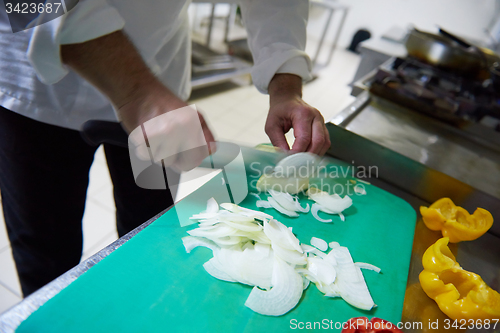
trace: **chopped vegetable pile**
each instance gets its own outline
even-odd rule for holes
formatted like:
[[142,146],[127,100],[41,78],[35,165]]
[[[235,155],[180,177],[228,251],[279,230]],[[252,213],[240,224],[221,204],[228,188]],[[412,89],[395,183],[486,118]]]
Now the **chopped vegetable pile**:
[[[328,297],[340,297],[353,306],[365,310],[370,310],[375,306],[360,268],[373,270],[380,273],[380,268],[364,263],[354,263],[348,249],[335,242],[328,243],[320,238],[313,237],[309,243],[313,246],[301,244],[290,228],[276,220],[269,214],[244,208],[233,204],[224,203],[219,206],[212,197],[208,202],[206,211],[191,217],[199,222],[198,227],[187,232],[191,235],[184,238],[183,242],[187,252],[198,246],[206,247],[212,250],[214,256],[203,265],[206,271],[215,278],[225,281],[234,282],[255,286],[244,304],[257,313],[272,316],[280,316],[290,311],[298,304],[303,292],[311,282]],[[261,200],[261,208],[269,202],[269,207],[285,210],[289,214],[308,213],[309,205],[302,207],[296,198],[287,193],[271,192],[267,201]],[[332,208],[326,213],[337,214],[352,204],[350,197],[336,198],[317,192],[309,192],[316,204],[324,204]]]

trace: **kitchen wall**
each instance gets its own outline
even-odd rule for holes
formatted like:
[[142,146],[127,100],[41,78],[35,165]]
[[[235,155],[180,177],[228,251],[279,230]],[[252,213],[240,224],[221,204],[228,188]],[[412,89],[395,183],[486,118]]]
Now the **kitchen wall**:
[[[404,28],[413,23],[417,28],[430,31],[437,31],[436,25],[440,25],[445,29],[460,35],[477,39],[486,40],[487,36],[483,29],[490,27],[494,18],[498,15],[498,8],[493,0],[340,0],[336,2],[351,6],[349,11],[339,43],[342,48],[349,45],[354,34],[359,28],[367,28],[374,37],[379,37],[393,26]],[[309,39],[320,35],[327,14],[313,6],[310,13],[309,28]],[[339,17],[335,16],[335,22],[339,22]],[[336,28],[332,26],[332,32]]]

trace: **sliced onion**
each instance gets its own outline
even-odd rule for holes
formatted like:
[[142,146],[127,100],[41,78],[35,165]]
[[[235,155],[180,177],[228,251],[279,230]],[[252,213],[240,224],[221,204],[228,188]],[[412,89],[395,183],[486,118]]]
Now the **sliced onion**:
[[256,202],[256,206],[259,208],[273,208],[272,206],[268,201],[264,200],[260,200]]
[[329,245],[330,248],[333,249],[340,247],[340,244],[337,242],[330,242]]
[[234,279],[229,275],[223,271],[219,269],[214,266],[213,262],[217,260],[213,257],[203,265],[204,268],[207,272],[209,274],[217,279],[229,282],[238,282]]
[[378,267],[371,264],[360,262],[356,262],[355,265],[361,269],[366,269],[374,271],[377,273],[380,273],[381,269]]
[[322,239],[314,237],[312,237],[310,243],[313,246],[322,251],[324,251],[328,250],[328,246],[327,242]]
[[275,256],[293,265],[305,265],[307,262],[306,257],[305,255],[293,250],[289,250],[282,247],[277,244],[273,243],[272,244],[272,248],[275,254]]
[[271,189],[271,190],[267,191],[271,194],[271,197],[281,206],[285,209],[291,211],[298,211],[306,213],[309,211],[309,204],[307,204],[305,208],[303,208],[298,200],[298,198],[294,197],[288,193],[284,192],[279,192]]
[[295,236],[290,227],[290,229],[280,222],[276,220],[272,220],[268,222],[264,222],[264,232],[271,241],[273,245],[278,245],[286,249],[299,252],[301,255],[303,252],[299,241]]
[[303,281],[303,290],[305,290],[309,287],[310,281],[309,279],[304,276],[302,277]]
[[364,187],[363,186],[358,184],[354,186],[354,192],[359,195],[366,195],[367,193]]
[[274,209],[283,214],[292,217],[296,217],[300,216],[294,211],[291,211],[286,209],[283,207],[275,200],[271,197],[270,198],[269,196],[268,201]]
[[205,228],[198,228],[187,231],[187,233],[191,235],[191,236],[204,237],[212,240],[216,238],[224,237],[233,235],[237,230],[228,226],[222,225],[216,225],[216,226]]
[[[237,251],[226,249],[222,249],[216,253],[214,257],[219,267],[232,278],[241,283],[268,289],[271,287],[271,283],[274,261],[274,253],[268,249],[266,256],[264,251],[256,251],[253,246],[249,246],[243,251]],[[269,249],[269,245],[266,245]]]
[[285,209],[291,211],[295,211],[296,209],[295,201],[294,201],[292,196],[288,193],[275,191],[271,189],[268,191],[272,198],[281,206]]
[[256,217],[262,219],[270,219],[274,218],[270,215],[262,212],[249,209],[230,203],[224,203],[220,205],[220,206],[229,211],[236,214],[240,214],[244,216],[251,217]]
[[308,213],[310,211],[310,207],[308,203],[306,203],[306,207],[302,207],[297,197],[293,197],[293,199],[295,203],[295,210],[304,213]]
[[300,244],[301,247],[304,253],[306,253],[310,252],[317,249],[315,249],[315,248],[309,245],[305,244]]
[[337,270],[337,277],[335,284],[338,289],[341,296],[348,303],[358,308],[365,310],[369,310],[374,307],[374,303],[366,284],[360,268],[355,265],[349,251],[346,247],[338,247],[332,250],[337,261],[336,272]]
[[335,281],[336,277],[336,272],[335,268],[326,261],[322,259],[318,258],[308,258],[308,262],[307,269],[316,276],[319,283],[323,285],[330,285]]
[[206,213],[218,213],[219,209],[219,206],[215,199],[212,196],[207,202],[207,206]]
[[[309,177],[313,176],[314,170],[319,161],[317,155],[311,153],[304,152],[300,153],[297,153],[284,158],[278,162],[274,169],[274,173],[281,176],[288,177]],[[304,174],[304,170],[307,172]]]
[[343,198],[336,194],[330,195],[326,192],[320,190],[316,188],[310,188],[307,192],[310,198],[323,207],[324,207],[323,211],[334,214],[340,213],[352,205],[352,199],[347,195]]
[[318,213],[321,209],[322,208],[319,204],[315,203],[312,205],[311,212],[314,218],[318,220],[319,222],[328,223],[332,222],[334,220],[330,219],[326,220],[319,217]]
[[244,304],[255,312],[265,315],[278,316],[285,314],[295,307],[298,303],[302,295],[303,287],[303,281],[301,276],[288,264],[279,258],[275,258],[272,277],[273,287],[268,291],[263,291],[255,286]]
[[222,220],[221,223],[223,223],[235,229],[243,231],[252,232],[257,232],[262,230],[264,228],[260,225],[255,223],[246,223],[248,224],[237,223],[227,220]]
[[214,252],[218,250],[219,248],[213,241],[203,238],[188,236],[182,238],[182,241],[187,253],[189,253],[195,248],[200,246],[205,247],[210,249]]

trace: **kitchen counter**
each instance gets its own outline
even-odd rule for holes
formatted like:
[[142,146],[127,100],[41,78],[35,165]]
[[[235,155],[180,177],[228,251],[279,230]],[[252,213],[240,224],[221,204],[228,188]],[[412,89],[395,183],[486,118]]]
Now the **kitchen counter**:
[[[430,144],[426,134],[407,128],[403,132],[406,140],[390,140],[392,136],[400,133],[389,125],[395,122],[395,106],[373,99],[367,93],[359,96],[355,102],[327,124],[333,144],[328,154],[357,166],[378,166],[377,177],[368,180],[373,184],[407,201],[416,211],[422,205],[428,205],[440,197],[447,196],[451,197],[457,205],[462,205],[470,211],[480,206],[490,210],[495,217],[500,216],[500,199],[495,195],[489,194],[454,178],[442,171],[435,170],[440,168],[439,157],[440,152],[429,149],[426,159],[422,149],[418,149],[417,144]],[[0,330],[7,332],[12,331],[32,313],[89,269],[137,234],[158,218],[160,214],[115,242],[30,296],[14,307],[0,316]],[[423,252],[441,236],[440,232],[429,231],[419,219],[416,229],[410,268],[408,275],[408,286],[402,321],[414,326],[405,332],[423,332],[418,326],[419,322],[426,321],[430,313],[433,320],[446,320],[445,316],[440,312],[435,303],[425,296],[418,283],[418,274],[422,271],[421,259]],[[498,290],[500,286],[500,234],[498,221],[494,228],[480,239],[475,241],[462,243],[451,247],[456,254],[458,262],[466,269],[479,273],[491,287]],[[493,167],[498,167],[496,153],[492,150],[490,158]],[[408,126],[420,123],[411,119],[411,114],[405,114]],[[441,142],[441,136],[430,141]],[[446,144],[458,144],[452,140]],[[420,310],[427,308],[425,315]],[[460,150],[456,156],[460,156]]]

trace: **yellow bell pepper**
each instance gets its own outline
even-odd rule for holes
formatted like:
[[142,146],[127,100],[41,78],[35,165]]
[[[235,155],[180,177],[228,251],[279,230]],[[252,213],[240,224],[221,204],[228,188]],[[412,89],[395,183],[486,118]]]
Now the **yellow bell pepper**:
[[420,211],[424,222],[427,227],[432,230],[441,230],[443,237],[448,237],[451,243],[456,243],[462,241],[468,241],[477,239],[489,230],[493,224],[493,216],[486,210],[478,207],[475,212],[471,215],[464,208],[457,206],[448,198],[441,198],[429,207],[420,207]]
[[488,286],[479,275],[462,269],[451,252],[448,246],[449,239],[446,237],[440,239],[434,244],[429,247],[423,255],[422,262],[424,269],[419,275],[419,279],[423,290],[430,298],[435,300],[441,311],[454,320],[469,319],[500,319],[500,294]]

